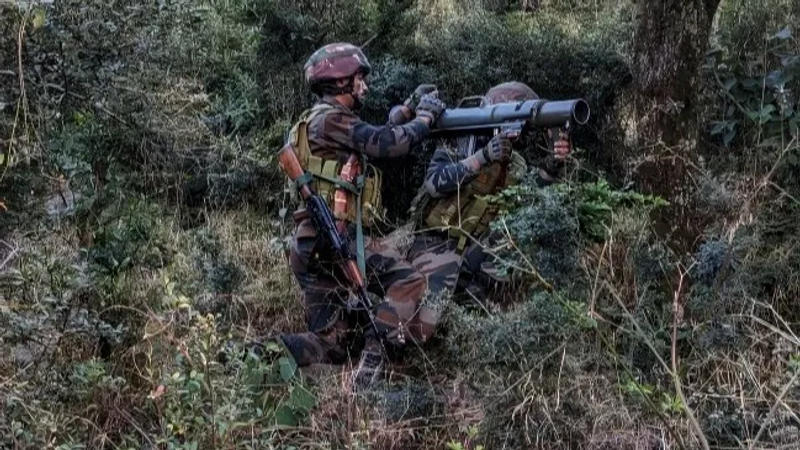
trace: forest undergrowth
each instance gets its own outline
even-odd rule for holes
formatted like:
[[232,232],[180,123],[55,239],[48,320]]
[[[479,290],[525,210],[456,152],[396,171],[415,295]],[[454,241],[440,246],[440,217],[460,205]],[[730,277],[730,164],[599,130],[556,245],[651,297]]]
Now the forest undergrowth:
[[[700,448],[794,448],[800,439],[800,177],[798,92],[800,88],[800,8],[790,0],[725,0],[718,10],[700,77],[698,122],[702,131],[693,156],[655,142],[646,149],[628,149],[617,115],[630,85],[634,8],[627,0],[543,0],[534,12],[520,12],[520,2],[488,0],[451,1],[179,0],[160,2],[68,0],[0,2],[0,391],[0,448],[85,448],[466,449],[569,448],[613,449]],[[349,365],[300,369],[274,345],[265,344],[261,356],[247,351],[253,339],[303,329],[304,312],[285,256],[292,206],[274,157],[289,124],[314,100],[302,83],[301,65],[315,48],[332,40],[362,43],[375,67],[363,116],[378,123],[421,82],[435,82],[449,104],[508,79],[528,82],[543,98],[585,97],[592,107],[593,120],[575,135],[576,150],[564,182],[541,189],[530,179],[494,197],[504,212],[491,226],[504,238],[493,250],[513,275],[513,289],[481,299],[462,295],[447,304],[440,334],[427,347],[410,349],[379,388],[355,396],[348,387]],[[387,171],[388,231],[403,223],[430,154],[422,148]],[[640,190],[629,175],[643,159],[625,159],[632,154],[683,162],[691,186],[675,199]],[[677,207],[688,212],[689,225],[668,220]]]

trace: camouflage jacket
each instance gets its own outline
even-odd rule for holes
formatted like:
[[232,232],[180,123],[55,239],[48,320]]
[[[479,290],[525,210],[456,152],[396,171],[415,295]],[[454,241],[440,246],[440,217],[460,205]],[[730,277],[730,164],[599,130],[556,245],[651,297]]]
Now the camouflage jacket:
[[324,98],[320,101],[330,104],[334,107],[315,117],[308,125],[308,136],[310,149],[313,154],[326,159],[338,159],[342,161],[353,151],[360,152],[371,158],[389,158],[402,156],[408,153],[413,146],[421,142],[429,133],[429,127],[423,119],[415,119],[401,125],[390,124],[379,126],[372,125],[362,120],[351,110],[335,101]]
[[435,198],[445,197],[457,191],[459,187],[472,181],[480,172],[481,168],[467,163],[466,159],[482,149],[478,142],[482,138],[468,135],[452,139],[441,140],[437,145],[427,169],[424,183],[424,187],[428,194]]
[[[466,135],[438,142],[427,169],[423,186],[426,192],[433,198],[442,198],[454,193],[477,177],[483,168],[470,163],[466,160],[483,149],[488,142],[488,137]],[[550,155],[538,156],[533,164],[548,174],[548,179],[542,177],[541,172],[536,173],[535,182],[540,186],[551,184],[555,179],[559,178],[563,169],[563,162],[556,160]]]

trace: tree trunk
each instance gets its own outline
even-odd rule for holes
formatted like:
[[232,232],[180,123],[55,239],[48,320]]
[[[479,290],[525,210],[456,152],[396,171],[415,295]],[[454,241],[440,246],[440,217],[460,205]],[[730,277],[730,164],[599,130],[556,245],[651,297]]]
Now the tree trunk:
[[629,173],[639,190],[660,195],[672,203],[671,207],[662,212],[664,231],[690,246],[700,223],[690,206],[692,190],[688,172],[695,163],[699,126],[697,114],[698,71],[706,53],[713,20],[721,0],[639,0],[633,52],[632,70],[634,78],[629,98],[620,115],[625,136],[626,147],[634,152],[623,156],[633,169]]
[[536,11],[539,7],[539,0],[522,0],[520,1],[521,5],[521,10],[524,12],[531,12]]
[[651,144],[661,141],[668,146],[687,144],[692,147],[696,144],[697,130],[695,113],[698,71],[707,49],[712,22],[720,0],[640,0],[638,5],[637,22],[634,44],[634,82],[636,109],[639,122],[637,127],[639,144]]

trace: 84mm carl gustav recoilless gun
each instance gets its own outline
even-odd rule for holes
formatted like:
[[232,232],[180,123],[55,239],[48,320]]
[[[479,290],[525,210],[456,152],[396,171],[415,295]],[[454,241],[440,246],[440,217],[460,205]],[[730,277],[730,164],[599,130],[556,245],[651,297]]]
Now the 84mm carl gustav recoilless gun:
[[513,135],[519,135],[532,128],[561,128],[568,132],[574,125],[583,125],[588,122],[590,115],[590,109],[588,103],[582,99],[576,99],[553,101],[540,99],[517,102],[500,103],[492,105],[468,107],[460,106],[481,99],[481,97],[469,97],[461,101],[458,108],[446,109],[434,124],[433,133],[462,133],[466,132],[479,133],[483,131],[497,130],[507,132]]

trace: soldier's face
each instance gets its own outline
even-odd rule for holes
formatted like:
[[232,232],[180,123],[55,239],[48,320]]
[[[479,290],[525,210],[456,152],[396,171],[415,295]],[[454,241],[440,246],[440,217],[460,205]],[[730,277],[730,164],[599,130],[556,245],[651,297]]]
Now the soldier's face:
[[354,76],[353,95],[358,102],[362,104],[365,99],[368,92],[368,88],[366,76],[359,72]]
[[357,110],[362,106],[368,92],[368,89],[366,77],[363,73],[359,72],[352,76],[352,80],[344,78],[336,80],[337,87],[344,88],[350,84],[349,93],[349,97],[345,94],[341,94],[342,100],[340,101],[346,102],[347,107]]

